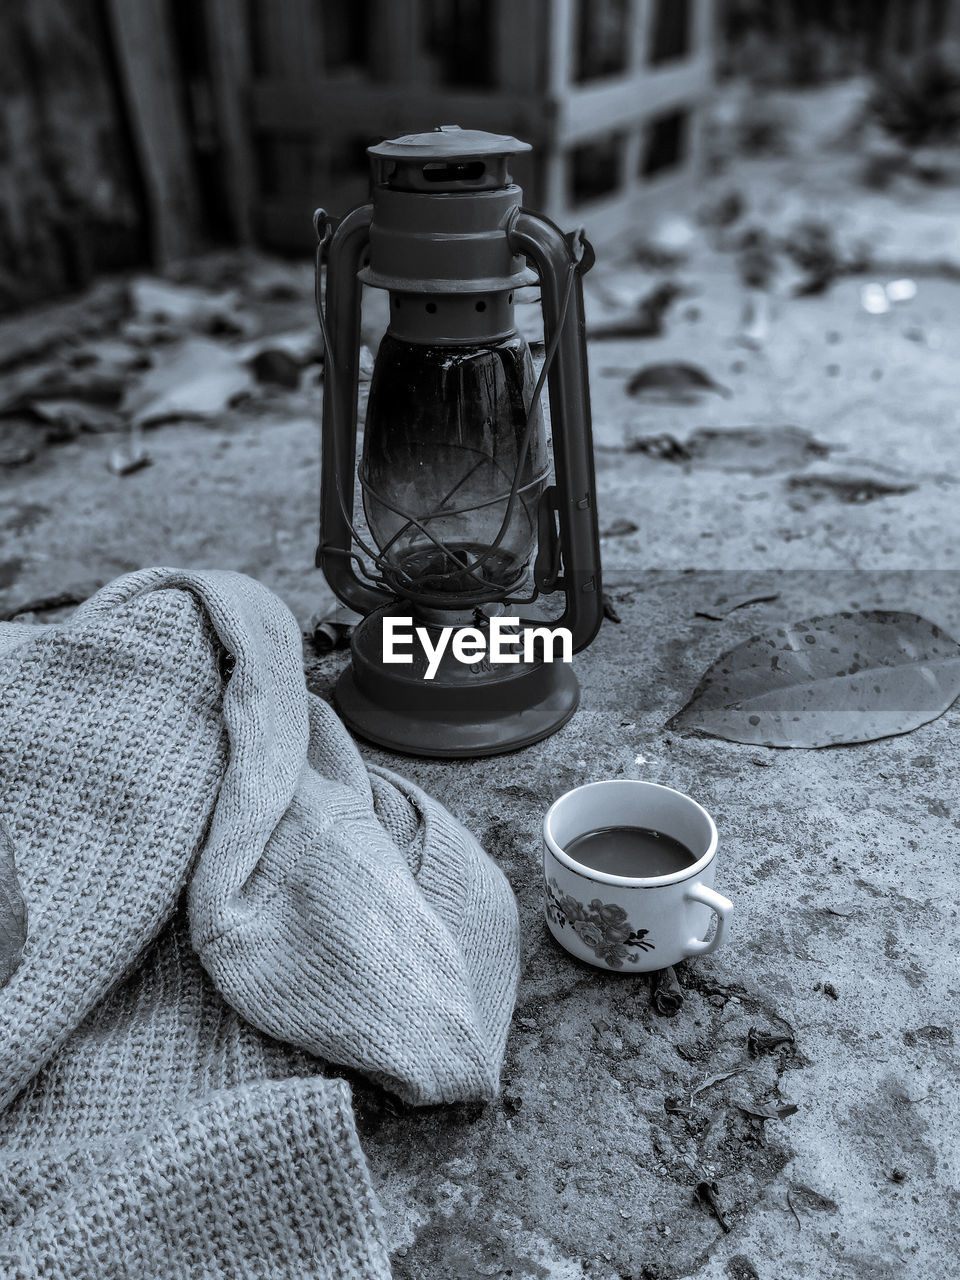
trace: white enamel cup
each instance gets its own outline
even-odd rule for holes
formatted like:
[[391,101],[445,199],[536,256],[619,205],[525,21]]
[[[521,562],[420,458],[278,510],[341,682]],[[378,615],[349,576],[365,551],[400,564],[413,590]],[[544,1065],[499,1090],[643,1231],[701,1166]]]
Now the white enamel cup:
[[[722,945],[733,910],[731,902],[713,889],[718,837],[712,817],[688,795],[658,784],[622,779],[586,784],[562,795],[548,810],[543,825],[545,906],[547,924],[554,937],[571,955],[600,968],[628,972],[644,972],[662,969],[688,957],[709,954]],[[611,826],[633,826],[656,830],[683,843],[697,860],[676,873],[650,878],[630,878],[608,874],[581,864],[564,851],[577,836]],[[711,940],[705,940],[713,915],[718,922]]]

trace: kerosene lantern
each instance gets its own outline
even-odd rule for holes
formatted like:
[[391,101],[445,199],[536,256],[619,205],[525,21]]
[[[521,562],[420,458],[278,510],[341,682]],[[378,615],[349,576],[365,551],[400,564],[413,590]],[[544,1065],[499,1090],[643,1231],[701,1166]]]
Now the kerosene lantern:
[[[568,661],[551,661],[543,643],[523,648],[524,633],[546,626],[569,629],[574,653],[591,642],[603,617],[581,276],[594,259],[581,231],[565,236],[551,221],[521,208],[522,193],[508,172],[509,157],[531,148],[514,138],[445,126],[371,146],[373,201],[346,215],[336,227],[318,210],[317,306],[326,344],[319,565],[340,601],[365,617],[352,636],[352,661],[335,687],[336,706],[347,725],[371,742],[416,755],[462,757],[502,753],[544,738],[565,723],[576,709],[580,691]],[[356,465],[361,284],[389,291],[389,320],[372,371],[359,469]],[[544,323],[545,359],[539,379],[514,319],[515,291],[539,282]],[[516,659],[467,661],[494,617],[518,617]],[[474,648],[448,646],[427,679],[431,663],[416,627],[436,654],[442,630],[472,627]],[[384,634],[412,618],[409,661],[384,661]],[[526,619],[521,611],[539,595],[562,591],[566,600],[561,617]],[[553,449],[553,471],[539,398],[547,379]],[[359,483],[365,520],[355,516],[354,493]],[[321,290],[321,257],[326,251],[326,293]]]

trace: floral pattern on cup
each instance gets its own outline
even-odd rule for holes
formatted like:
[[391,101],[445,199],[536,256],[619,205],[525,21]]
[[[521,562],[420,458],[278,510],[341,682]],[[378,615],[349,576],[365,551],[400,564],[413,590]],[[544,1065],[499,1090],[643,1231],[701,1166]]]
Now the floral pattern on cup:
[[551,922],[561,928],[570,927],[581,942],[609,967],[616,969],[622,968],[625,961],[637,962],[641,957],[634,948],[644,951],[655,950],[654,944],[647,939],[648,929],[635,930],[628,921],[626,911],[616,903],[605,904],[598,898],[585,905],[561,890],[555,878],[550,878],[546,898],[546,913]]

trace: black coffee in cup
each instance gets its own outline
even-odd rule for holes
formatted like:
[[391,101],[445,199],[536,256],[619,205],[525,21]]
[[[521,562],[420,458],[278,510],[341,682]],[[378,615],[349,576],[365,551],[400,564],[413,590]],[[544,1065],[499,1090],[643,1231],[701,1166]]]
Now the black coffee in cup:
[[574,838],[564,846],[565,852],[572,858],[583,865],[606,874],[632,878],[649,878],[672,874],[690,867],[698,860],[695,854],[677,839],[654,829],[630,826],[609,826],[591,830]]

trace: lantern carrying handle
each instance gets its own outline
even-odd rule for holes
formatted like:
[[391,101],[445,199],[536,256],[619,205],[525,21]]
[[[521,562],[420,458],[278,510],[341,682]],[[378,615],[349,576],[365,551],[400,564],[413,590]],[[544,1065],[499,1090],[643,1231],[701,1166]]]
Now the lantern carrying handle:
[[[559,334],[556,356],[547,374],[556,476],[556,506],[562,550],[562,585],[566,598],[566,609],[556,624],[570,629],[575,653],[588,645],[599,630],[603,617],[600,554],[586,344],[586,334],[581,277],[593,262],[593,250],[581,231],[567,238],[557,225],[541,215],[519,208],[506,227],[510,247],[532,264],[540,279],[545,341],[549,347],[555,335]],[[563,306],[572,265],[578,274],[572,298]]]
[[[361,285],[358,274],[367,250],[374,206],[368,204],[350,211],[332,231],[331,223],[319,209],[315,217],[319,249],[327,248],[325,349],[324,356],[326,371],[322,425],[321,495],[320,539],[315,562],[340,600],[358,613],[367,614],[391,601],[393,595],[361,581],[352,568],[352,557],[342,549],[352,546],[358,408],[356,394],[360,353]],[[319,312],[319,255],[318,251],[318,308]]]

